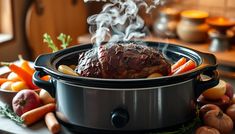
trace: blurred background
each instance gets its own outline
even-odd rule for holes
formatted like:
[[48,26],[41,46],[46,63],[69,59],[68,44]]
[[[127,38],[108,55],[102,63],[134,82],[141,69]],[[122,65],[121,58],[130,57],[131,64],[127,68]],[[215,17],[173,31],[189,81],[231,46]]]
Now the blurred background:
[[[58,1],[50,0],[0,0],[0,61],[12,61],[17,60],[17,55],[22,54],[27,59],[34,60],[39,54],[51,52],[47,45],[43,43],[43,34],[46,33],[50,34],[56,43],[56,38],[61,32],[72,36],[73,40],[71,44],[74,45],[85,42],[89,40],[88,31],[87,17],[100,11],[105,2],[90,2],[86,3],[82,0],[56,0]],[[230,41],[234,38],[233,33],[235,31],[233,27],[226,27],[226,33],[222,34],[226,36],[225,43],[229,43],[229,47],[225,50],[218,51],[221,47],[215,45],[212,47],[217,49],[213,51],[210,47],[213,40],[218,42],[218,40],[224,43],[224,40],[219,40],[221,34],[218,35],[217,32],[212,31],[212,35],[209,35],[209,29],[204,29],[209,37],[198,37],[198,39],[192,40],[186,40],[190,37],[184,37],[180,35],[186,26],[180,28],[179,24],[182,20],[183,17],[187,19],[195,17],[192,12],[183,16],[181,13],[186,10],[193,10],[208,12],[208,16],[199,15],[200,23],[199,25],[206,23],[206,19],[210,17],[217,16],[227,19],[232,20],[235,18],[235,0],[165,0],[163,5],[154,10],[150,15],[145,13],[144,11],[140,11],[140,14],[143,18],[147,26],[150,30],[149,37],[151,34],[151,38],[157,38],[172,39],[176,42],[187,45],[191,43],[193,48],[201,48],[205,51],[216,53],[217,51],[224,57],[229,57],[225,54],[235,55],[233,48],[234,42]],[[202,27],[196,27],[192,21],[192,24],[200,32],[204,32]],[[235,66],[233,61],[229,61],[229,65]],[[165,8],[169,8],[173,10],[161,10]],[[168,26],[172,23],[175,23],[175,26]],[[228,61],[221,59],[223,63]],[[229,34],[227,34],[227,29],[229,29]],[[196,37],[195,33],[191,32]],[[214,33],[216,37],[214,40]],[[166,33],[162,35],[161,33]]]

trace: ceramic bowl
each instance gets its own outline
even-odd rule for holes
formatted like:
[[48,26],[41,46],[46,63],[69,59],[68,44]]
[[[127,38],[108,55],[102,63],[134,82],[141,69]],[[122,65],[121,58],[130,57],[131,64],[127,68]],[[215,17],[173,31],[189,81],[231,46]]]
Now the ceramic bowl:
[[[11,107],[12,103],[11,103],[13,98],[17,93],[18,92],[5,90],[0,88],[0,101],[5,104],[6,104]],[[3,73],[5,74],[0,75],[1,78],[6,78],[8,76],[9,72],[7,73]]]
[[[5,90],[0,88],[0,101],[4,104],[6,104],[11,107],[12,105],[12,100],[14,97],[18,92],[17,91],[13,91]],[[7,78],[7,76],[8,76],[10,72],[6,72],[8,73],[5,73],[1,75],[0,74],[0,78]],[[38,93],[39,93],[41,89],[35,89],[34,91]]]

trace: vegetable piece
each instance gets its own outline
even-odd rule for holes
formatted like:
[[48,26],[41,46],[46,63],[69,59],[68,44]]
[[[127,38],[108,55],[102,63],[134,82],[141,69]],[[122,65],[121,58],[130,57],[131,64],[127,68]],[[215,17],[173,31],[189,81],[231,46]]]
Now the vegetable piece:
[[195,68],[196,66],[195,62],[191,60],[188,61],[177,69],[173,74],[174,75],[180,74],[191,70]]
[[29,111],[24,113],[24,114],[21,115],[21,117],[24,121],[24,124],[28,126],[36,122],[44,117],[47,113],[55,111],[56,107],[56,104],[54,103],[50,103],[45,105],[44,105]]
[[183,57],[180,59],[175,63],[171,66],[172,73],[173,72],[174,72],[181,66],[186,63],[186,59],[187,58]]
[[62,42],[61,46],[63,49],[67,48],[67,47],[72,40],[71,36],[70,35],[66,35],[62,33],[56,38]]
[[41,79],[47,81],[48,81],[50,80],[50,76],[48,75],[43,76]]
[[14,81],[21,81],[21,79],[16,73],[12,72],[7,76],[8,81],[9,80]]
[[0,85],[1,85],[6,82],[9,81],[7,78],[0,78]]
[[209,89],[208,89],[202,93],[205,98],[211,100],[215,100],[219,99],[225,94],[226,90],[226,82],[222,80],[220,80],[218,85],[215,86]]
[[0,105],[0,114],[3,115],[8,118],[20,125],[23,124],[23,119],[14,113],[9,106],[5,105],[5,107],[1,107]]
[[229,106],[226,111],[226,113],[235,123],[235,104],[234,104],[230,106]]
[[69,66],[65,65],[61,65],[58,67],[58,71],[59,71],[65,74],[77,76],[79,75],[73,71]]
[[17,92],[24,89],[29,89],[29,88],[25,82],[23,81],[18,81],[13,83],[12,83],[11,87],[12,91],[16,91]]
[[12,63],[9,63],[1,62],[1,65],[7,65],[11,71],[17,74],[22,80],[26,82],[26,83],[29,87],[31,89],[38,89],[38,88],[37,86],[33,84],[32,77],[32,75],[31,75],[23,69],[20,67]]
[[230,104],[230,100],[228,96],[224,95],[219,99],[217,100],[210,100],[206,99],[203,95],[200,95],[197,100],[198,104],[202,106],[203,105],[208,104],[212,104],[216,105],[222,110],[226,110],[227,108]]
[[36,71],[34,69],[30,67],[30,63],[27,61],[23,59],[22,55],[18,55],[18,57],[21,62],[21,68],[22,68],[26,71],[31,75],[34,75],[32,74]]
[[203,106],[202,106],[199,111],[199,116],[202,120],[204,116],[208,111],[215,110],[220,111],[220,109],[217,105],[213,104],[207,104]]
[[55,52],[59,50],[55,44],[54,44],[53,40],[52,40],[50,35],[46,33],[43,35],[43,41],[47,43],[49,45],[47,46],[51,48],[53,52]]
[[231,101],[232,104],[235,104],[235,94],[233,94],[233,97]]
[[225,95],[227,95],[231,100],[233,98],[234,90],[231,84],[227,82],[226,83],[226,90]]
[[[61,43],[61,48],[63,49],[67,48],[67,47],[72,40],[71,36],[70,35],[66,35],[62,33],[56,38],[61,41],[62,45]],[[46,33],[43,35],[44,40],[43,38],[43,41],[47,43],[48,45],[52,50],[54,52],[58,51],[59,49],[54,43],[50,35]]]
[[207,126],[203,126],[198,128],[197,129],[195,133],[196,134],[220,134],[220,133],[217,129]]
[[76,69],[76,65],[69,65],[70,68],[74,70]]
[[12,81],[8,81],[6,82],[1,85],[1,89],[8,90],[10,90],[11,92],[12,88],[11,87],[13,83]]
[[211,127],[215,128],[220,131],[220,133],[224,134],[228,134],[232,132],[233,130],[233,122],[231,118],[227,115],[222,112],[223,111],[212,110],[208,112],[204,115],[204,124]]
[[162,75],[158,73],[154,73],[150,75],[146,78],[155,78],[163,76]]
[[43,104],[54,103],[55,103],[55,99],[46,91],[47,90],[41,89],[39,95],[40,98]]
[[20,116],[26,112],[36,108],[40,106],[41,106],[41,101],[39,95],[33,90],[27,89],[23,89],[25,90],[22,90],[18,92],[17,93],[13,98],[12,101],[12,106],[13,110],[16,114]]
[[46,114],[44,120],[45,118],[45,122],[50,132],[54,134],[59,132],[61,128],[61,127],[56,118],[55,117],[54,113],[50,112]]

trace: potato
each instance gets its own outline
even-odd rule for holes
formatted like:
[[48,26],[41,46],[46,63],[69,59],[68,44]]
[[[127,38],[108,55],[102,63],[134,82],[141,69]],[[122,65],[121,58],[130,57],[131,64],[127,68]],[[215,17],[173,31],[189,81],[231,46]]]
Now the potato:
[[12,72],[7,76],[8,81],[9,80],[14,81],[21,81],[21,79],[16,73]]
[[208,89],[201,94],[207,99],[211,100],[215,100],[220,99],[224,94],[225,96],[226,88],[226,82],[222,80],[220,80],[218,85],[216,85],[216,86],[209,89]]
[[73,71],[73,69],[66,65],[61,65],[58,67],[58,71],[59,71],[65,74],[77,76],[79,75]]
[[11,85],[14,83],[11,81],[6,81],[8,82],[4,82],[1,86],[1,89],[8,90],[12,91],[10,90],[12,90]]
[[20,81],[12,83],[11,87],[12,91],[16,91],[17,92],[24,89],[29,89],[29,88],[26,83],[22,81]]

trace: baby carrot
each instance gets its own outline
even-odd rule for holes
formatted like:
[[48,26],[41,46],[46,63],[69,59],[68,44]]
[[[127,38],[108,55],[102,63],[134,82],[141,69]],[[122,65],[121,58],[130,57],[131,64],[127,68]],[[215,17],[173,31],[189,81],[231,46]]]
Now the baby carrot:
[[49,130],[52,134],[58,133],[60,131],[61,127],[56,118],[53,112],[50,112],[46,114],[44,119],[47,126]]
[[33,84],[32,77],[32,75],[31,75],[26,71],[20,67],[12,63],[9,63],[1,62],[1,65],[5,65],[8,66],[11,71],[15,73],[28,85],[30,89],[38,89],[38,88],[37,86]]
[[183,57],[180,59],[175,63],[171,66],[172,71],[175,70],[181,66],[186,63],[186,59],[187,58]]
[[29,111],[28,111],[21,115],[21,117],[24,121],[24,124],[28,126],[36,122],[44,117],[47,113],[55,111],[56,107],[56,104],[54,103],[51,103],[44,105]]
[[30,67],[30,63],[27,61],[23,59],[22,55],[18,55],[18,57],[21,62],[21,68],[22,68],[26,71],[31,75],[34,75],[32,74],[36,71],[34,69]]
[[173,75],[180,74],[186,72],[195,68],[196,66],[195,62],[191,60],[188,61],[184,64],[181,66],[180,67],[174,74],[173,72]]

